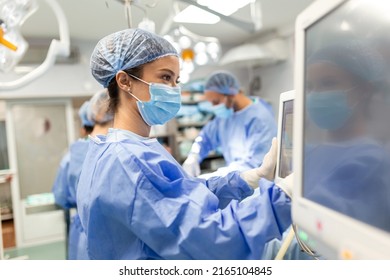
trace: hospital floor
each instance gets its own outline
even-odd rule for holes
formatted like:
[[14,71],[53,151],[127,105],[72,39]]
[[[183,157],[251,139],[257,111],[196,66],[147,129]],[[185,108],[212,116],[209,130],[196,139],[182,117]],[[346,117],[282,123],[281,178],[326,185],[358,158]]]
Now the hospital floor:
[[4,255],[5,259],[12,259],[16,258],[19,259],[42,260],[66,260],[66,250],[65,241],[60,241],[41,245],[34,246],[21,248],[12,248],[4,250]]

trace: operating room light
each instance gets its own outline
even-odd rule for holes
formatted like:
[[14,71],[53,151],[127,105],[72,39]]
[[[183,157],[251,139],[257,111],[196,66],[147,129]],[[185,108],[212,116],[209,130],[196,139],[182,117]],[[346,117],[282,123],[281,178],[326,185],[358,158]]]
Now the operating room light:
[[197,0],[197,3],[201,5],[205,6],[217,12],[226,16],[230,16],[241,8],[242,8],[252,2],[254,2],[254,0]]
[[[20,32],[20,27],[24,22],[38,7],[35,0],[0,0],[0,19],[2,20],[1,29],[3,33],[2,39],[10,42],[18,48],[14,51],[0,43],[0,72],[6,72],[12,70],[18,63],[23,56],[28,47],[27,43],[23,38]],[[66,57],[70,55],[70,41],[69,30],[66,17],[61,7],[56,0],[44,0],[53,11],[58,22],[59,36],[59,40],[53,39],[50,44],[45,60],[38,66],[23,76],[11,81],[0,81],[0,90],[12,90],[31,82],[45,73],[48,69],[54,65],[56,58],[61,56]]]
[[192,5],[190,5],[184,9],[179,13],[175,16],[173,20],[176,22],[187,23],[208,24],[214,24],[220,21],[220,17],[219,17],[201,9]]
[[24,21],[33,13],[37,10],[38,6],[35,0],[2,0],[0,3],[0,72],[9,72],[21,59],[25,53],[28,47],[28,44],[21,35],[20,28]]
[[169,32],[163,37],[173,45],[180,55],[180,64],[181,68],[180,70],[181,82],[184,83],[196,67],[210,64],[217,63],[219,59],[221,50],[220,44],[218,39],[214,37],[206,37],[195,34],[191,32],[182,26],[174,29]]

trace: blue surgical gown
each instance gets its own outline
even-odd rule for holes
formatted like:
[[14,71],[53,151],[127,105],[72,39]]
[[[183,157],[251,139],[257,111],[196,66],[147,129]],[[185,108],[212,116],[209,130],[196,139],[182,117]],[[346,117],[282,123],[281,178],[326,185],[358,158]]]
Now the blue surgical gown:
[[317,145],[307,145],[304,156],[304,162],[303,193],[305,197],[313,201],[338,212],[373,226],[378,227],[390,233],[390,165],[389,163],[390,157],[387,151],[380,145],[373,140],[361,138],[346,142],[332,143],[324,143]]
[[[77,202],[81,222],[86,234],[89,257],[93,259],[259,259],[266,242],[274,238],[280,238],[285,229],[291,224],[290,200],[280,189],[271,186],[261,196],[245,197],[248,193],[253,193],[237,172],[233,172],[224,177],[203,180],[187,175],[183,169],[156,139],[146,139],[124,130],[110,129],[107,137],[100,136],[91,140],[77,190]],[[230,196],[230,202],[221,210],[218,195],[226,199]]]
[[263,99],[258,100],[242,110],[236,112],[230,117],[226,119],[220,118],[215,118],[204,126],[192,147],[191,152],[199,154],[200,160],[203,160],[212,151],[217,150],[221,150],[227,166],[221,169],[221,174],[236,170],[242,171],[254,168],[260,166],[265,155],[270,149],[273,137],[277,136],[277,127],[275,119],[269,105]]
[[[84,139],[79,139],[70,145],[68,153],[65,155],[60,164],[52,191],[54,194],[56,204],[60,205],[62,208],[67,209],[76,208],[76,189],[81,170],[88,148],[88,141]],[[87,258],[86,250],[86,246],[80,236],[82,235],[83,231],[77,214],[72,217],[70,224],[68,246],[68,259],[83,259]]]
[[[261,259],[268,260],[274,260],[278,253],[285,239],[288,235],[290,230],[292,230],[291,225],[283,234],[281,240],[280,238],[276,238],[268,242],[265,246],[262,254]],[[314,260],[314,258],[302,250],[295,237],[294,237],[285,253],[283,260]],[[269,189],[275,183],[262,178],[259,184],[259,188],[255,190],[253,196],[257,195],[261,195]]]

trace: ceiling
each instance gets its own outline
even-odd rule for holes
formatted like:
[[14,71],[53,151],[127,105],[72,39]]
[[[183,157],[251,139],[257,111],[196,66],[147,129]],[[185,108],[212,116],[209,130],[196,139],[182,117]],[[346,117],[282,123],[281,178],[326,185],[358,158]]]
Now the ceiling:
[[[213,25],[199,24],[182,24],[189,30],[199,35],[217,37],[224,46],[235,46],[261,36],[271,31],[280,30],[293,30],[295,18],[302,10],[314,1],[312,0],[256,0],[261,2],[262,12],[262,29],[252,32],[226,21],[221,21]],[[111,33],[128,27],[126,19],[124,6],[120,0],[56,0],[62,8],[68,21],[71,39],[96,41]],[[179,25],[168,20],[174,13],[174,2],[181,10],[188,5],[182,1],[168,0],[132,0],[137,4],[144,7],[144,10],[132,5],[132,23],[135,28],[147,12],[148,17],[156,23],[156,33],[161,34],[161,30],[178,26]],[[58,25],[54,14],[45,0],[37,0],[40,7],[35,13],[28,18],[22,27],[22,34],[28,38],[58,38]],[[250,23],[250,9],[247,5],[231,16],[236,19]],[[148,8],[155,4],[154,8]]]

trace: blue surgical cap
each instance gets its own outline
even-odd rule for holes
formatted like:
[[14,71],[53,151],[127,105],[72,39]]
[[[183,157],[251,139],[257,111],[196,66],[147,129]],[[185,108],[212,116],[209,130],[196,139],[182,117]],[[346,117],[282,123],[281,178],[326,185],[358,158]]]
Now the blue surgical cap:
[[109,97],[107,89],[102,90],[96,93],[91,97],[90,102],[88,113],[88,119],[92,120],[96,123],[104,123],[110,121],[114,118],[114,115],[110,112],[108,111],[109,105]]
[[205,91],[214,91],[222,94],[231,95],[236,95],[240,90],[240,85],[236,77],[231,73],[227,71],[219,71],[212,73],[206,82],[205,87]]
[[91,68],[92,74],[98,82],[106,88],[110,82],[120,70],[130,69],[153,61],[162,57],[171,55],[178,56],[176,49],[165,39],[153,33],[137,28],[135,29],[127,29],[109,35],[100,40],[96,46],[91,56],[90,66]]
[[372,83],[376,83],[383,80],[384,64],[381,55],[370,45],[365,42],[357,40],[351,40],[346,43],[340,44],[333,44],[319,50],[310,57],[308,61],[309,64],[317,62],[330,62],[337,65],[346,71],[354,75],[361,80]]
[[94,122],[88,117],[88,113],[90,105],[90,103],[89,101],[85,101],[80,108],[78,113],[81,120],[82,125],[84,126],[88,126],[92,127],[94,126]]

